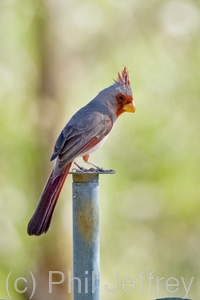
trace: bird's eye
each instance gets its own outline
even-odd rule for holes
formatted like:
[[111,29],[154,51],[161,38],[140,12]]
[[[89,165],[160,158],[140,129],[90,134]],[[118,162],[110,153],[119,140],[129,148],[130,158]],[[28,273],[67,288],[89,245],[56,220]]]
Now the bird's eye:
[[122,94],[118,95],[117,99],[120,101],[124,101],[125,98],[124,95],[120,95]]

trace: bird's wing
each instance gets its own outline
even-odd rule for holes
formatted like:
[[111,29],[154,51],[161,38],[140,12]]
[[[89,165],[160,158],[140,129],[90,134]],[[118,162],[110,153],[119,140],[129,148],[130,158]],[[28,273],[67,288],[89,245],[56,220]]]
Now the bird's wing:
[[78,156],[79,156],[95,146],[109,133],[112,128],[113,124],[111,117],[107,115],[103,114],[99,112],[93,112],[93,113],[86,115],[82,118],[78,116],[70,121],[65,127],[61,133],[56,143],[54,151],[52,158],[53,160],[57,155],[59,158],[59,168],[61,168],[68,163],[74,160]]

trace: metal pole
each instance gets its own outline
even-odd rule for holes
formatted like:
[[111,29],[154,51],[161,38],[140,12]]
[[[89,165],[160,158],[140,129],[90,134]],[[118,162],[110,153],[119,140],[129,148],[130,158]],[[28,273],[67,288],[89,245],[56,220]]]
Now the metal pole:
[[73,173],[73,266],[74,300],[100,300],[100,266],[99,243],[99,212],[98,185],[99,175],[96,173]]

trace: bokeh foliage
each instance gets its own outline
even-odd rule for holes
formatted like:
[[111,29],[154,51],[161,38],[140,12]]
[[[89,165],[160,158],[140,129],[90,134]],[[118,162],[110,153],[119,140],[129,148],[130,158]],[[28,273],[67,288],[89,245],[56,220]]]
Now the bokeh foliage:
[[[14,299],[29,299],[31,291],[30,270],[35,275],[37,286],[33,299],[72,299],[67,287],[67,272],[72,269],[71,256],[71,177],[66,183],[55,213],[51,231],[39,238],[26,236],[26,227],[52,165],[49,161],[57,135],[73,113],[90,100],[103,88],[109,86],[119,70],[126,64],[129,70],[137,110],[135,114],[124,114],[118,121],[112,133],[103,148],[93,155],[93,161],[107,168],[115,168],[117,175],[100,177],[101,212],[101,299],[152,299],[167,296],[186,296],[181,280],[183,276],[188,287],[191,278],[194,277],[188,298],[199,299],[200,242],[200,150],[200,114],[200,11],[199,2],[190,0],[146,1],[133,0],[117,1],[80,1],[48,0],[44,1],[0,0],[0,122],[1,127],[0,142],[1,169],[0,182],[0,297],[7,297],[5,286],[6,277],[12,271],[9,284],[10,293]],[[48,272],[53,270],[63,271],[66,276],[65,284],[55,286],[52,294],[48,294]],[[152,281],[152,291],[149,291],[148,280],[144,280],[143,292],[140,291],[138,277],[143,270],[148,277],[150,271],[154,271],[154,277],[165,277],[157,292],[156,281]],[[13,287],[15,277],[26,276],[29,280],[27,293],[17,294]],[[180,286],[175,294],[167,292],[164,283],[170,276],[179,279]],[[125,293],[121,287],[121,282],[126,277],[133,277],[136,283],[134,293]],[[118,270],[119,280],[118,290],[114,293],[105,292],[105,284],[113,290],[115,274]]]

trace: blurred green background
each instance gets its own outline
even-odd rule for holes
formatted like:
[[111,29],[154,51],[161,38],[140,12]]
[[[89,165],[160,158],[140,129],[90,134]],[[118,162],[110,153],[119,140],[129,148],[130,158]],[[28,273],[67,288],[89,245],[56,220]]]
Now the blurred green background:
[[[68,291],[67,274],[72,268],[71,187],[71,176],[68,177],[55,212],[51,230],[45,235],[38,237],[29,237],[26,233],[26,228],[53,164],[49,162],[56,138],[72,114],[94,97],[102,89],[110,85],[124,65],[128,67],[137,110],[135,114],[125,114],[120,118],[105,145],[92,156],[92,161],[107,168],[113,168],[118,172],[112,176],[104,175],[100,177],[101,233],[101,299],[108,300],[129,299],[152,300],[159,297],[186,296],[194,300],[200,296],[200,170],[200,116],[200,3],[196,0],[141,1],[137,0],[114,1],[24,0],[0,0],[0,136],[1,172],[0,177],[0,297],[8,299],[5,284],[8,274],[12,271],[8,284],[11,297],[16,300],[29,299],[32,289],[30,271],[34,274],[37,286],[33,299],[54,300],[73,299]],[[61,271],[66,275],[65,283],[53,286],[53,294],[48,293],[48,271]],[[132,277],[136,282],[135,290],[131,292],[128,286],[123,290],[121,284],[126,277]],[[16,293],[14,286],[18,277],[27,278],[27,283],[22,279],[17,283],[18,290],[27,287],[26,293]],[[166,289],[166,281],[173,276],[180,284]],[[105,286],[113,291],[118,270],[118,290],[114,293],[107,293]],[[186,295],[181,276],[187,287],[193,277],[190,293]],[[142,292],[138,278],[143,270],[145,275]],[[153,271],[154,279],[150,290],[147,276]],[[164,277],[157,288],[156,278]],[[53,278],[58,281],[62,278],[58,275]],[[177,284],[172,278],[168,283]]]

